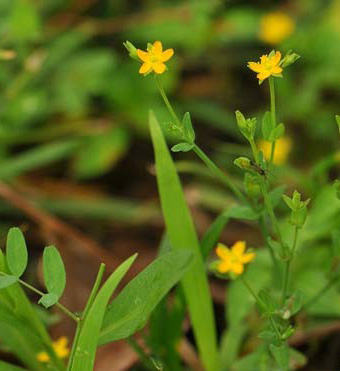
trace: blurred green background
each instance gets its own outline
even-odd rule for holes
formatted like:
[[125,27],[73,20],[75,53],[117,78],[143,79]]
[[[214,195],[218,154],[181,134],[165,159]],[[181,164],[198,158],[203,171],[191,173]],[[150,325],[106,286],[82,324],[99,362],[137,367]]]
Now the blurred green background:
[[[144,166],[151,160],[146,118],[148,109],[153,108],[164,121],[169,120],[152,79],[138,74],[138,65],[128,57],[122,43],[127,39],[144,50],[148,41],[161,40],[165,48],[174,47],[175,55],[169,63],[169,70],[163,77],[166,88],[179,111],[191,111],[198,135],[198,142],[225,167],[236,154],[244,152],[242,139],[236,129],[233,112],[239,108],[249,116],[263,113],[268,108],[268,92],[265,84],[259,87],[254,75],[246,66],[247,61],[255,60],[272,49],[293,50],[302,56],[294,66],[286,70],[282,80],[276,81],[279,121],[285,123],[292,142],[291,159],[300,166],[309,167],[323,156],[335,152],[338,145],[334,115],[339,112],[340,50],[340,0],[252,1],[202,1],[36,0],[0,0],[0,49],[16,51],[15,59],[1,61],[0,76],[0,179],[8,181],[27,174],[39,189],[45,189],[42,179],[73,184],[95,185],[111,195],[112,208],[100,198],[97,204],[75,194],[74,205],[53,202],[53,191],[34,194],[48,209],[66,216],[140,221],[154,214],[140,215],[138,203],[145,202],[146,190],[142,191]],[[72,200],[72,191],[63,195]],[[137,205],[130,197],[136,195]],[[117,208],[124,211],[114,213]]]
[[[191,112],[198,144],[241,185],[240,172],[232,166],[234,158],[251,153],[235,124],[234,111],[239,109],[248,117],[257,116],[259,120],[270,105],[267,82],[259,86],[255,74],[247,68],[247,61],[255,61],[273,49],[284,53],[291,49],[302,56],[294,65],[284,70],[283,79],[276,79],[278,122],[285,122],[287,146],[275,178],[278,184],[287,183],[289,191],[296,188],[309,197],[315,196],[320,188],[338,176],[340,160],[339,138],[334,116],[340,112],[340,0],[224,0],[168,1],[160,0],[0,0],[0,235],[3,239],[8,226],[37,219],[17,196],[32,203],[39,212],[46,212],[83,230],[119,258],[137,250],[143,253],[149,247],[153,255],[163,229],[153,168],[153,155],[147,127],[147,112],[151,107],[165,124],[170,119],[151,76],[143,77],[138,73],[139,65],[129,57],[122,43],[128,39],[138,48],[145,49],[148,42],[162,41],[164,48],[173,48],[176,55],[167,63],[169,70],[161,78],[172,102],[180,115],[187,111]],[[178,168],[183,174],[186,193],[200,235],[213,219],[213,215],[231,205],[231,195],[211,181],[207,171],[192,153],[175,155]],[[247,233],[247,239],[255,241],[260,239],[257,231],[244,225],[234,225],[228,232],[228,240],[237,240],[241,233]],[[79,278],[83,273],[80,260],[78,268],[71,272]],[[88,244],[101,260],[110,259]],[[34,243],[42,244],[32,231],[29,236]],[[13,193],[9,193],[4,184],[9,184]]]

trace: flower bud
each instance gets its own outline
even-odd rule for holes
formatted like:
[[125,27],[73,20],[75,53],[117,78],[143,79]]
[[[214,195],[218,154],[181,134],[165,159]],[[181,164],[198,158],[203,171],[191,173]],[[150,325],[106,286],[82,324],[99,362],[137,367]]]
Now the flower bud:
[[123,43],[124,46],[127,50],[131,58],[137,60],[139,63],[140,61],[140,60],[137,54],[137,49],[131,42],[127,41]]
[[235,158],[234,163],[235,165],[244,170],[250,170],[251,168],[251,162],[248,158],[244,157],[240,157],[236,159]]
[[251,198],[256,200],[260,197],[261,193],[260,185],[259,184],[258,177],[250,174],[248,173],[246,173],[244,179],[244,184],[247,195]]
[[289,50],[283,59],[282,58],[281,67],[283,67],[284,68],[296,62],[300,57],[301,56],[295,53],[290,50],[290,52]]
[[254,139],[254,137],[256,129],[256,118],[248,119],[245,118],[243,114],[239,111],[236,111],[235,113],[238,126],[241,132],[249,141]]

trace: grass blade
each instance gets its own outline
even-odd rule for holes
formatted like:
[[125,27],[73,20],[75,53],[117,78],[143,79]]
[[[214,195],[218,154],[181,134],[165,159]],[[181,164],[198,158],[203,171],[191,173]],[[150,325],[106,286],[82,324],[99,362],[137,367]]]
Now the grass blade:
[[194,256],[194,261],[182,279],[182,283],[199,352],[205,367],[207,371],[219,371],[214,318],[211,297],[209,292],[208,281],[205,273],[205,269],[196,233],[184,196],[176,169],[167,146],[159,124],[154,114],[150,111],[149,120],[150,130],[155,153],[156,170],[158,186],[167,233],[172,246],[174,250],[190,250]]

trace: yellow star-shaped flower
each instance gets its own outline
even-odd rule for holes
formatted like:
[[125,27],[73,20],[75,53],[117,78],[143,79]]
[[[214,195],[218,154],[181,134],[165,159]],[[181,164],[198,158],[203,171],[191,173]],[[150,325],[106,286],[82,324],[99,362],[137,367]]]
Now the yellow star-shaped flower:
[[237,241],[230,249],[223,244],[219,243],[216,249],[216,253],[219,257],[221,259],[218,263],[217,268],[218,272],[223,274],[231,272],[237,275],[241,275],[244,270],[244,265],[252,261],[255,257],[255,253],[245,253],[246,245],[245,241]]
[[[68,341],[67,337],[64,336],[62,337],[52,343],[53,347],[54,350],[57,356],[62,359],[68,357],[70,352],[70,350],[67,345],[68,345]],[[47,363],[50,361],[50,357],[47,352],[43,351],[43,352],[38,353],[37,358],[38,361],[43,363]]]
[[174,53],[173,49],[168,49],[163,52],[163,47],[161,41],[157,41],[146,51],[142,51],[144,50],[137,49],[137,55],[143,63],[138,72],[142,74],[147,74],[153,71],[157,74],[161,74],[165,72],[167,68],[164,62],[168,61],[172,57]]
[[248,67],[255,72],[258,72],[257,77],[260,81],[261,82],[267,78],[273,75],[273,76],[280,75],[282,71],[282,69],[280,66],[281,54],[278,50],[275,54],[271,55],[263,55],[260,59],[260,63],[256,62],[248,62]]

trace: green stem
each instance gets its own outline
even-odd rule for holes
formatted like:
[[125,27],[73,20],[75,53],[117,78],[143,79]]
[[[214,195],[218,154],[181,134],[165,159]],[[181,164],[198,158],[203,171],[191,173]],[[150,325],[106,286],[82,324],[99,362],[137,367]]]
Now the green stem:
[[[217,166],[204,152],[195,144],[193,149],[196,154],[217,177],[219,179],[231,190],[240,201],[247,204],[248,202],[246,198],[243,194],[229,179]],[[166,106],[177,125],[180,129],[183,126],[172,106],[165,92],[162,84],[158,76],[155,74],[155,78],[157,85],[158,89],[161,95]]]
[[262,302],[255,292],[251,286],[245,278],[244,275],[239,276],[246,287],[253,297],[260,308],[263,308],[263,304]]
[[168,99],[162,84],[158,76],[155,73],[155,78],[157,86],[165,104],[171,115],[178,126],[181,127],[182,125],[182,124]]
[[206,165],[215,175],[219,180],[229,188],[240,201],[246,204],[248,204],[248,202],[246,198],[243,194],[229,179],[217,166],[195,143],[193,150],[197,155]]
[[126,340],[133,349],[138,355],[142,363],[147,370],[153,371],[157,370],[155,366],[148,355],[146,353],[142,347],[137,343],[134,338],[130,337],[126,339]]
[[[58,302],[55,305],[68,316],[76,322],[80,321],[79,320],[79,317],[78,317],[64,306]],[[32,286],[26,282],[18,278],[18,282],[30,290],[41,296],[42,296],[46,295],[41,291]],[[7,274],[1,271],[0,270],[0,275],[7,276]]]
[[285,268],[283,283],[282,294],[282,304],[283,304],[287,295],[287,293],[289,282],[289,274],[291,262],[294,256],[297,243],[298,234],[299,228],[297,227],[295,227],[294,234],[294,238],[292,247],[289,258],[288,259],[286,263]]
[[321,289],[305,304],[304,303],[303,309],[306,309],[313,305],[317,300],[318,300],[339,280],[339,276],[335,276]]
[[[275,128],[276,126],[276,110],[275,91],[274,79],[271,75],[271,77],[269,77],[270,99],[271,113],[272,127]],[[270,169],[273,163],[275,151],[275,146],[276,142],[274,141],[273,140],[271,147],[270,162],[269,167]]]
[[267,189],[264,181],[261,176],[260,179],[260,186],[262,194],[264,199],[264,203],[266,208],[272,224],[274,228],[280,243],[283,247],[283,241],[280,229],[275,214],[271,201],[269,197]]

